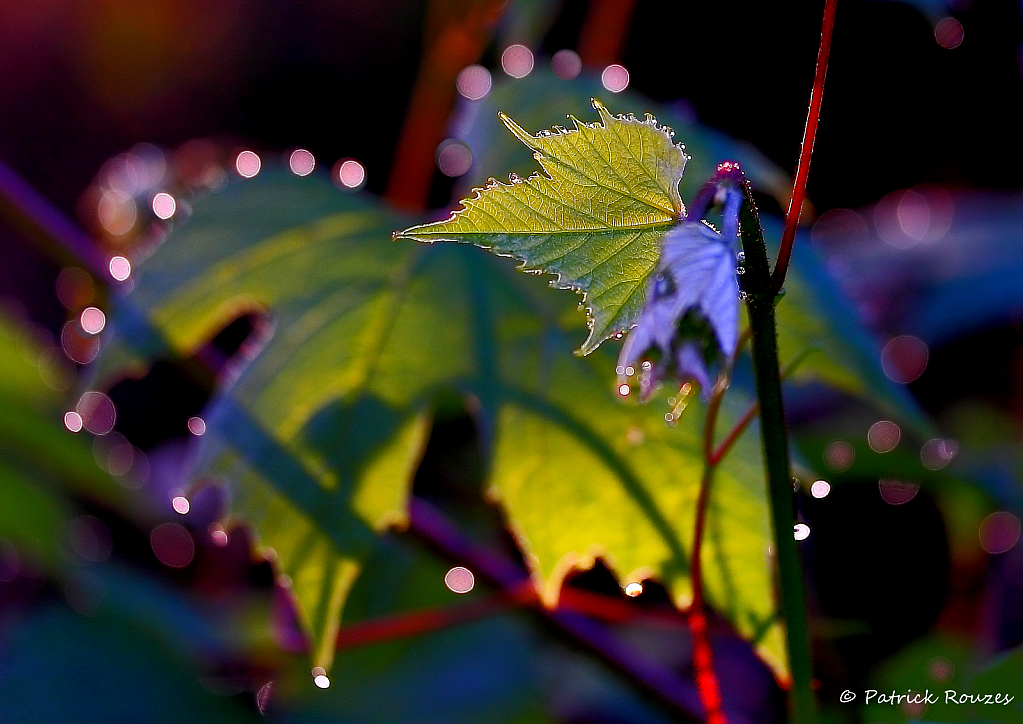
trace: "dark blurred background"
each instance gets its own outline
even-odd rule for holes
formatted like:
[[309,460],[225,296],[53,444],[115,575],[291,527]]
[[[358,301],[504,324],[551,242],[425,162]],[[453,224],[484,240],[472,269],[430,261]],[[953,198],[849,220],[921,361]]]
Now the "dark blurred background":
[[[368,190],[383,192],[429,30],[424,1],[312,2],[157,0],[140,4],[123,0],[45,0],[0,4],[0,157],[61,209],[91,226],[92,218],[81,219],[79,201],[105,161],[143,141],[171,150],[198,137],[272,154],[297,146],[308,148],[324,165],[351,156],[366,166]],[[841,4],[809,194],[818,211],[867,205],[895,190],[928,181],[954,188],[1018,188],[1023,157],[1023,98],[1019,54],[1023,31],[1019,3],[1012,0],[912,4],[847,0]],[[627,27],[616,59],[631,71],[631,87],[659,101],[683,99],[702,122],[755,145],[783,169],[794,168],[819,36],[821,2],[750,4],[740,11],[718,3],[621,2],[618,13]],[[591,6],[610,3],[567,0],[523,5],[537,20],[523,30],[515,5],[498,12],[497,27],[479,60],[494,69],[504,43],[524,42],[542,59],[563,48],[577,48]],[[39,259],[4,225],[0,237],[6,262],[0,274],[0,294],[18,297],[51,329],[59,328],[64,313],[53,296],[38,291],[52,285],[56,268]],[[950,17],[960,24],[937,33],[939,20]],[[434,205],[448,205],[444,194],[433,194]]]
[[[513,42],[529,46],[539,65],[564,48],[578,50],[590,72],[618,62],[630,71],[630,88],[754,146],[787,173],[796,165],[819,38],[822,2],[726,4],[566,0],[562,2],[342,1],[42,0],[0,3],[0,159],[113,254],[125,243],[103,218],[96,190],[118,166],[107,162],[128,151],[176,165],[178,186],[218,185],[197,173],[211,160],[228,169],[240,150],[249,148],[275,164],[295,147],[307,148],[325,169],[348,157],[363,164],[367,190],[401,202],[394,179],[416,174],[399,159],[416,93],[429,85],[438,44],[464,42],[460,63],[479,62],[498,77],[502,51]],[[924,342],[927,354],[920,372],[888,375],[906,386],[946,430],[994,457],[987,490],[1005,488],[999,504],[1018,502],[1020,429],[1023,422],[1023,292],[1019,283],[1023,149],[1022,3],[1008,0],[909,3],[840,0],[820,130],[808,190],[817,224],[812,240],[883,346],[902,335]],[[971,548],[926,490],[895,506],[873,478],[861,486],[837,486],[829,508],[806,496],[803,513],[816,531],[807,548],[818,615],[836,629],[816,632],[820,640],[839,642],[817,653],[826,686],[862,682],[863,671],[933,627],[983,634],[990,653],[1022,642],[1020,571],[1019,551],[988,561],[970,527]],[[70,261],[0,216],[0,299],[57,340],[82,305],[79,283],[65,277],[61,296],[57,276]],[[181,419],[198,412],[205,396],[183,397],[175,380],[156,369],[148,387],[121,388],[118,406],[131,421],[131,399],[143,399],[155,387],[170,388]],[[426,206],[448,208],[455,180],[433,168],[427,172]],[[820,424],[819,401],[794,396],[795,428],[809,437]],[[228,356],[259,320],[243,320],[210,346]],[[430,96],[443,123],[456,98],[449,78],[444,92]],[[922,232],[915,236],[911,223],[915,203],[928,211]],[[485,17],[473,29],[447,32],[475,12]],[[416,116],[433,162],[430,123]],[[869,636],[839,629],[848,620],[867,627]],[[78,363],[91,358],[88,348],[68,351]],[[763,211],[778,214],[781,206],[765,195]],[[902,227],[895,237],[885,233],[886,219]],[[147,448],[167,435],[133,440]],[[562,109],[551,108],[550,124],[562,121]],[[950,221],[935,235],[946,210]]]

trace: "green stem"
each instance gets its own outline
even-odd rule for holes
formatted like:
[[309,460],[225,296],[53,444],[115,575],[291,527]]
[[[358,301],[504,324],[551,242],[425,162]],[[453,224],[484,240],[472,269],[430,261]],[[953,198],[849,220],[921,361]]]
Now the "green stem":
[[800,559],[793,534],[793,500],[787,432],[782,397],[774,309],[775,298],[767,252],[757,212],[745,177],[738,174],[736,180],[745,196],[740,215],[740,233],[745,259],[744,289],[747,299],[752,340],[752,352],[761,422],[761,430],[770,501],[781,596],[781,610],[785,622],[786,640],[792,678],[790,697],[792,721],[798,724],[816,722],[814,697],[812,691],[812,667],[805,598]]

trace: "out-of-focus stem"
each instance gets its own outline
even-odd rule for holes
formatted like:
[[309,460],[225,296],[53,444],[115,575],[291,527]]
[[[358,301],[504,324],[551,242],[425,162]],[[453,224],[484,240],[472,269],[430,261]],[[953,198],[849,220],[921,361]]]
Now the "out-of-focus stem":
[[402,129],[395,149],[384,197],[393,204],[409,211],[422,211],[427,203],[435,165],[435,151],[443,136],[456,96],[456,78],[462,69],[478,60],[490,39],[491,31],[504,5],[498,0],[482,2],[441,2],[435,0],[428,5],[427,29],[423,56]]
[[582,62],[588,67],[595,68],[619,61],[622,55],[630,26],[631,17],[637,0],[590,0],[589,6],[579,38],[577,49]]
[[66,262],[84,266],[102,286],[112,281],[103,254],[89,237],[72,221],[31,186],[4,162],[0,160],[0,214],[14,226],[48,250],[52,256]]
[[[606,626],[590,618],[571,611],[551,610],[541,605],[530,607],[554,631],[590,653],[667,709],[681,722],[699,723],[700,700],[696,691],[688,682],[617,635]],[[409,533],[444,555],[467,566],[480,578],[504,589],[513,588],[523,580],[523,571],[518,565],[488,550],[480,548],[454,528],[441,513],[424,501],[413,497]]]

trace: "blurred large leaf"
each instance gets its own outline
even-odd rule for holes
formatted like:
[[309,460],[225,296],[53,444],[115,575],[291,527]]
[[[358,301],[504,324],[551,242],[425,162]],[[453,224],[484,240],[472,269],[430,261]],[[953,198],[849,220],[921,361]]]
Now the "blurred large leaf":
[[[142,575],[110,566],[99,566],[78,575],[67,585],[88,586],[92,603],[86,616],[54,601],[44,603],[22,617],[5,634],[0,659],[0,720],[22,724],[137,722],[141,724],[168,724],[182,722],[230,724],[261,721],[246,695],[230,697],[208,690],[219,688],[212,671],[202,671],[203,658],[230,646],[218,632],[226,627],[179,594]],[[205,689],[196,678],[197,674],[205,675]]]
[[69,508],[63,494],[69,491],[113,504],[122,498],[122,492],[110,477],[100,469],[87,445],[70,434],[61,423],[60,395],[45,383],[39,367],[47,361],[26,331],[0,317],[0,497],[4,501],[0,508],[0,539],[6,538],[22,551],[52,566],[60,561],[58,546]]
[[[329,664],[343,600],[382,527],[404,520],[409,483],[422,450],[432,398],[439,389],[457,389],[476,401],[491,455],[488,485],[505,506],[542,592],[552,601],[570,564],[602,554],[625,582],[653,575],[663,579],[682,603],[689,599],[688,550],[701,467],[701,411],[695,402],[675,429],[667,429],[657,406],[622,405],[613,395],[614,361],[611,350],[577,360],[570,354],[583,317],[571,311],[571,297],[550,292],[542,280],[516,273],[512,264],[466,245],[391,243],[390,231],[406,221],[314,178],[299,179],[265,173],[198,204],[190,223],[174,233],[143,268],[128,303],[149,315],[156,331],[137,313],[122,313],[115,324],[120,342],[154,356],[164,343],[181,354],[195,347],[240,309],[261,305],[272,311],[277,334],[207,415],[206,467],[232,479],[234,510],[254,525],[263,543],[276,549],[280,569],[291,578],[304,622],[316,642],[316,663]],[[784,665],[767,556],[769,526],[759,452],[749,435],[722,467],[716,481],[705,548],[708,598],[782,672]]]
[[687,158],[681,146],[671,142],[672,131],[659,126],[651,115],[641,122],[633,117],[612,115],[596,98],[591,101],[600,118],[600,124],[586,124],[573,117],[574,130],[558,129],[531,135],[506,115],[500,116],[510,132],[533,152],[544,171],[506,184],[493,180],[460,203],[464,206],[447,220],[406,229],[400,237],[422,241],[458,241],[472,243],[521,260],[526,268],[556,274],[556,286],[581,291],[590,321],[590,333],[580,351],[590,353],[605,339],[633,324],[644,302],[646,280],[658,260],[660,237],[685,215],[678,187]]
[[[440,630],[339,650],[329,688],[325,692],[311,686],[307,669],[301,668],[280,681],[281,705],[289,711],[289,720],[305,724],[337,721],[341,711],[344,720],[372,724],[445,722],[451,724],[540,724],[547,721],[545,696],[536,671],[540,633],[525,614],[504,614]],[[442,583],[447,567],[439,558],[395,536],[385,536],[354,587],[345,616],[345,624],[365,613],[370,619],[451,605],[456,606],[491,595],[479,585],[465,597],[454,594]]]

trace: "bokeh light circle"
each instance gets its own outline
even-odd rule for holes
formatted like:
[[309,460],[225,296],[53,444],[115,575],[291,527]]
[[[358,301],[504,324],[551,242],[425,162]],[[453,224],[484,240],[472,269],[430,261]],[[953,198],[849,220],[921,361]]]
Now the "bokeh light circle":
[[988,554],[1002,554],[1015,547],[1019,539],[1021,530],[1020,520],[1014,514],[1004,511],[999,511],[987,516],[982,522],[979,529],[979,536],[981,545]]
[[601,82],[604,88],[611,92],[616,93],[622,92],[628,87],[630,80],[630,75],[627,69],[623,66],[619,64],[611,64],[604,69],[601,75]]
[[260,172],[261,166],[261,160],[258,154],[250,150],[243,150],[235,157],[235,170],[242,178],[253,178]]
[[447,571],[444,577],[445,586],[454,593],[463,594],[470,592],[474,586],[474,577],[471,571],[466,568],[460,566],[456,566]]
[[311,152],[305,149],[294,149],[289,156],[288,163],[291,172],[300,177],[308,176],[315,168],[316,163],[315,158]]
[[582,62],[580,57],[575,51],[568,49],[564,49],[556,52],[551,60],[552,71],[556,77],[562,80],[572,80],[580,75],[582,68]]
[[456,80],[456,88],[462,96],[470,100],[480,100],[488,95],[492,86],[492,80],[490,72],[484,67],[480,65],[470,65],[460,71]]
[[189,565],[194,557],[195,545],[190,533],[181,525],[174,523],[164,523],[154,527],[150,534],[150,543],[154,554],[163,565],[174,568],[183,568]]
[[895,449],[899,442],[901,435],[901,430],[895,423],[887,420],[882,420],[873,424],[870,428],[867,434],[867,438],[868,444],[873,451],[879,453],[886,453]]
[[526,46],[519,44],[515,44],[507,47],[502,54],[501,59],[501,64],[502,68],[506,74],[516,79],[525,77],[532,72],[534,65],[534,59],[533,54]]

